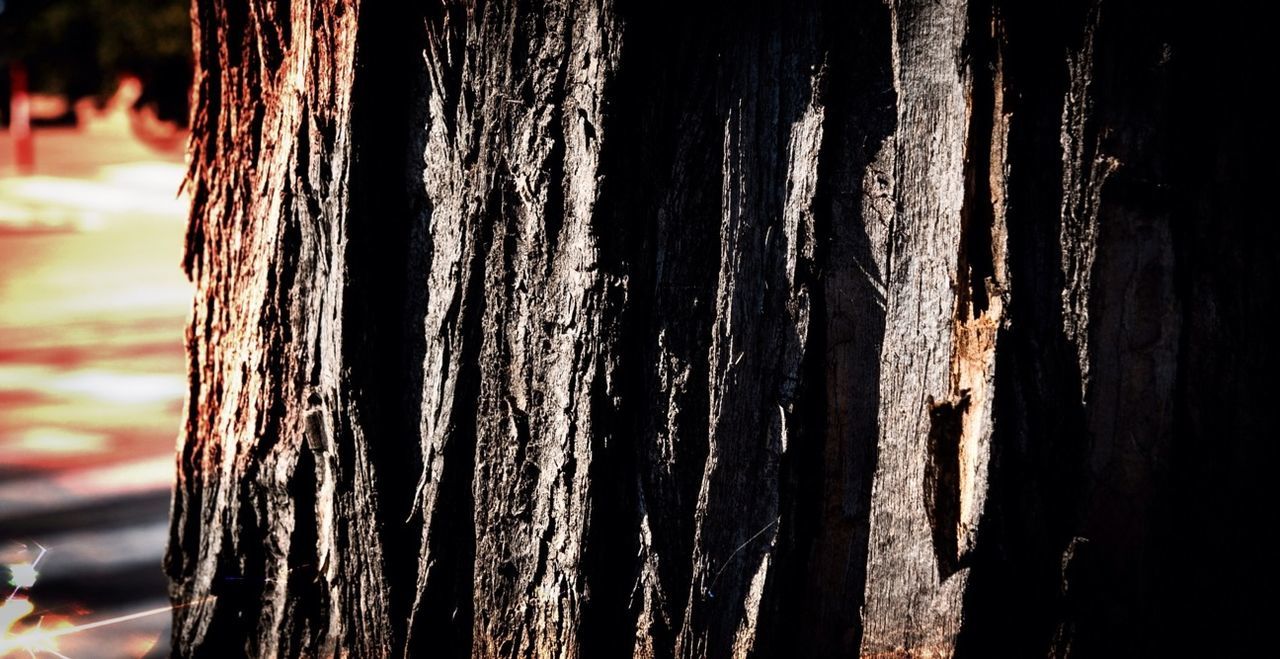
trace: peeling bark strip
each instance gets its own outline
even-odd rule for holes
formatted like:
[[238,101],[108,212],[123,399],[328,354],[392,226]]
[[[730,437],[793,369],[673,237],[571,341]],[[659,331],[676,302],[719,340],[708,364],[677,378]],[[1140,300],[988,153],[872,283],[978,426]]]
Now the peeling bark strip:
[[[1165,3],[1080,0],[1045,9],[999,0],[871,0],[687,4],[586,0],[400,3],[195,0],[198,82],[189,183],[193,199],[185,266],[197,289],[187,336],[190,387],[166,566],[175,603],[174,650],[180,656],[702,657],[839,656],[1060,656],[1147,650],[1168,638],[1209,651],[1244,650],[1263,621],[1231,591],[1236,568],[1188,579],[1184,565],[1221,566],[1246,541],[1240,515],[1260,516],[1271,419],[1237,402],[1270,382],[1276,359],[1255,318],[1280,302],[1270,254],[1280,224],[1243,221],[1260,205],[1277,136],[1260,99],[1214,103],[1249,86],[1220,63],[1256,61],[1257,16],[1183,17]],[[1202,626],[1191,601],[1220,606]],[[1224,541],[1185,537],[1202,526]]]

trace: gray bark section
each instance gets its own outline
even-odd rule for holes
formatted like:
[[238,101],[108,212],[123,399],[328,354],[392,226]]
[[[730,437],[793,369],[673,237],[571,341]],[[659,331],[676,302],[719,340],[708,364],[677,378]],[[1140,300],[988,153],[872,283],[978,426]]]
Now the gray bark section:
[[[863,617],[863,652],[874,654],[904,648],[944,652],[957,631],[966,575],[942,573],[934,554],[951,550],[934,544],[931,524],[958,525],[954,514],[932,521],[927,509],[936,505],[925,497],[925,464],[928,459],[931,406],[948,396],[953,346],[950,327],[957,310],[957,260],[961,238],[961,213],[965,199],[964,163],[967,140],[966,80],[960,51],[967,28],[964,2],[901,2],[893,11],[895,87],[899,104],[892,169],[896,211],[891,221],[885,272],[885,330],[881,358],[877,442],[878,459],[871,495],[870,533]],[[937,440],[953,444],[961,440],[956,432]],[[957,464],[942,467],[954,471]]]
[[[593,1],[397,4],[197,1],[198,88],[189,186],[194,200],[185,266],[197,289],[188,341],[191,386],[166,567],[173,584],[177,654],[274,656],[690,657],[1086,654],[1117,646],[1134,650],[1196,614],[1167,597],[1179,562],[1226,553],[1227,541],[1177,541],[1180,514],[1238,541],[1233,511],[1258,511],[1253,486],[1223,474],[1260,475],[1262,417],[1237,403],[1275,360],[1249,318],[1276,298],[1275,278],[1253,276],[1276,229],[1220,217],[1249,210],[1264,148],[1245,145],[1259,115],[1206,104],[1168,110],[1190,90],[1226,88],[1213,64],[1252,52],[1234,17],[1204,28],[1164,7],[1074,2],[1047,12],[976,0],[675,6]],[[1223,597],[1224,580],[1190,578],[1192,596]],[[1218,430],[1231,434],[1222,454],[1193,459]],[[1178,494],[1188,485],[1217,488],[1205,501]],[[1216,118],[1222,137],[1199,127],[1202,113]],[[1210,616],[1223,629],[1252,617]]]

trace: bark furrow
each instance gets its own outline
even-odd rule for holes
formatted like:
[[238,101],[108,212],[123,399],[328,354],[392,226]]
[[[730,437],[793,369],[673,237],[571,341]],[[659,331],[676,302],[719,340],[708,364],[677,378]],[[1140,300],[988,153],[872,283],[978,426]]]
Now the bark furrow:
[[1188,646],[1210,652],[1248,649],[1265,621],[1234,594],[1253,574],[1235,556],[1265,563],[1244,522],[1267,512],[1261,489],[1273,450],[1265,406],[1243,405],[1265,387],[1276,357],[1256,318],[1280,302],[1270,254],[1279,224],[1260,222],[1277,133],[1247,67],[1261,58],[1262,10],[1215,10],[1212,20],[1152,1],[1073,0],[1047,9],[1001,0],[646,3],[627,0],[499,0],[396,4],[314,0],[195,0],[197,83],[188,187],[193,200],[184,267],[197,288],[187,335],[190,383],[166,564],[175,604],[174,646],[177,656],[685,657],[1090,655]]

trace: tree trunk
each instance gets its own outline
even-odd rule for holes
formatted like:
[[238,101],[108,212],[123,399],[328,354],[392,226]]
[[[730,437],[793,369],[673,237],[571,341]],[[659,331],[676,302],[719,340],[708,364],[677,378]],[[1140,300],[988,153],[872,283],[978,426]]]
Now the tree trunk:
[[1240,594],[1275,586],[1260,538],[1275,451],[1268,409],[1254,401],[1278,367],[1263,317],[1280,302],[1273,251],[1280,229],[1267,216],[1277,134],[1258,78],[1269,21],[1260,9],[1192,11],[1161,2],[1076,1],[1045,7],[1003,0],[875,0],[713,4],[582,0],[407,3],[195,0],[198,71],[189,187],[193,200],[185,267],[197,290],[188,337],[190,387],[168,557],[177,655],[513,657],[1046,656],[1245,650],[1264,643],[1269,616]]

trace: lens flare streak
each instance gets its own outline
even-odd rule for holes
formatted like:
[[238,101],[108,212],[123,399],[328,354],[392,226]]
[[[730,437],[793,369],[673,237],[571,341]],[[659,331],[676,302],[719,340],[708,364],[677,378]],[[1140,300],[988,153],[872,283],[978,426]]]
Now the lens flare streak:
[[13,589],[0,606],[0,659],[6,659],[18,653],[37,659],[41,655],[49,655],[63,659],[71,659],[58,651],[57,638],[170,612],[174,606],[159,607],[87,623],[72,624],[65,619],[59,619],[55,627],[45,627],[43,616],[34,624],[15,631],[33,612],[34,606],[29,599],[18,595],[33,586],[37,575],[36,567],[49,551],[38,543],[34,543],[40,551],[30,563],[17,563],[8,565]]

